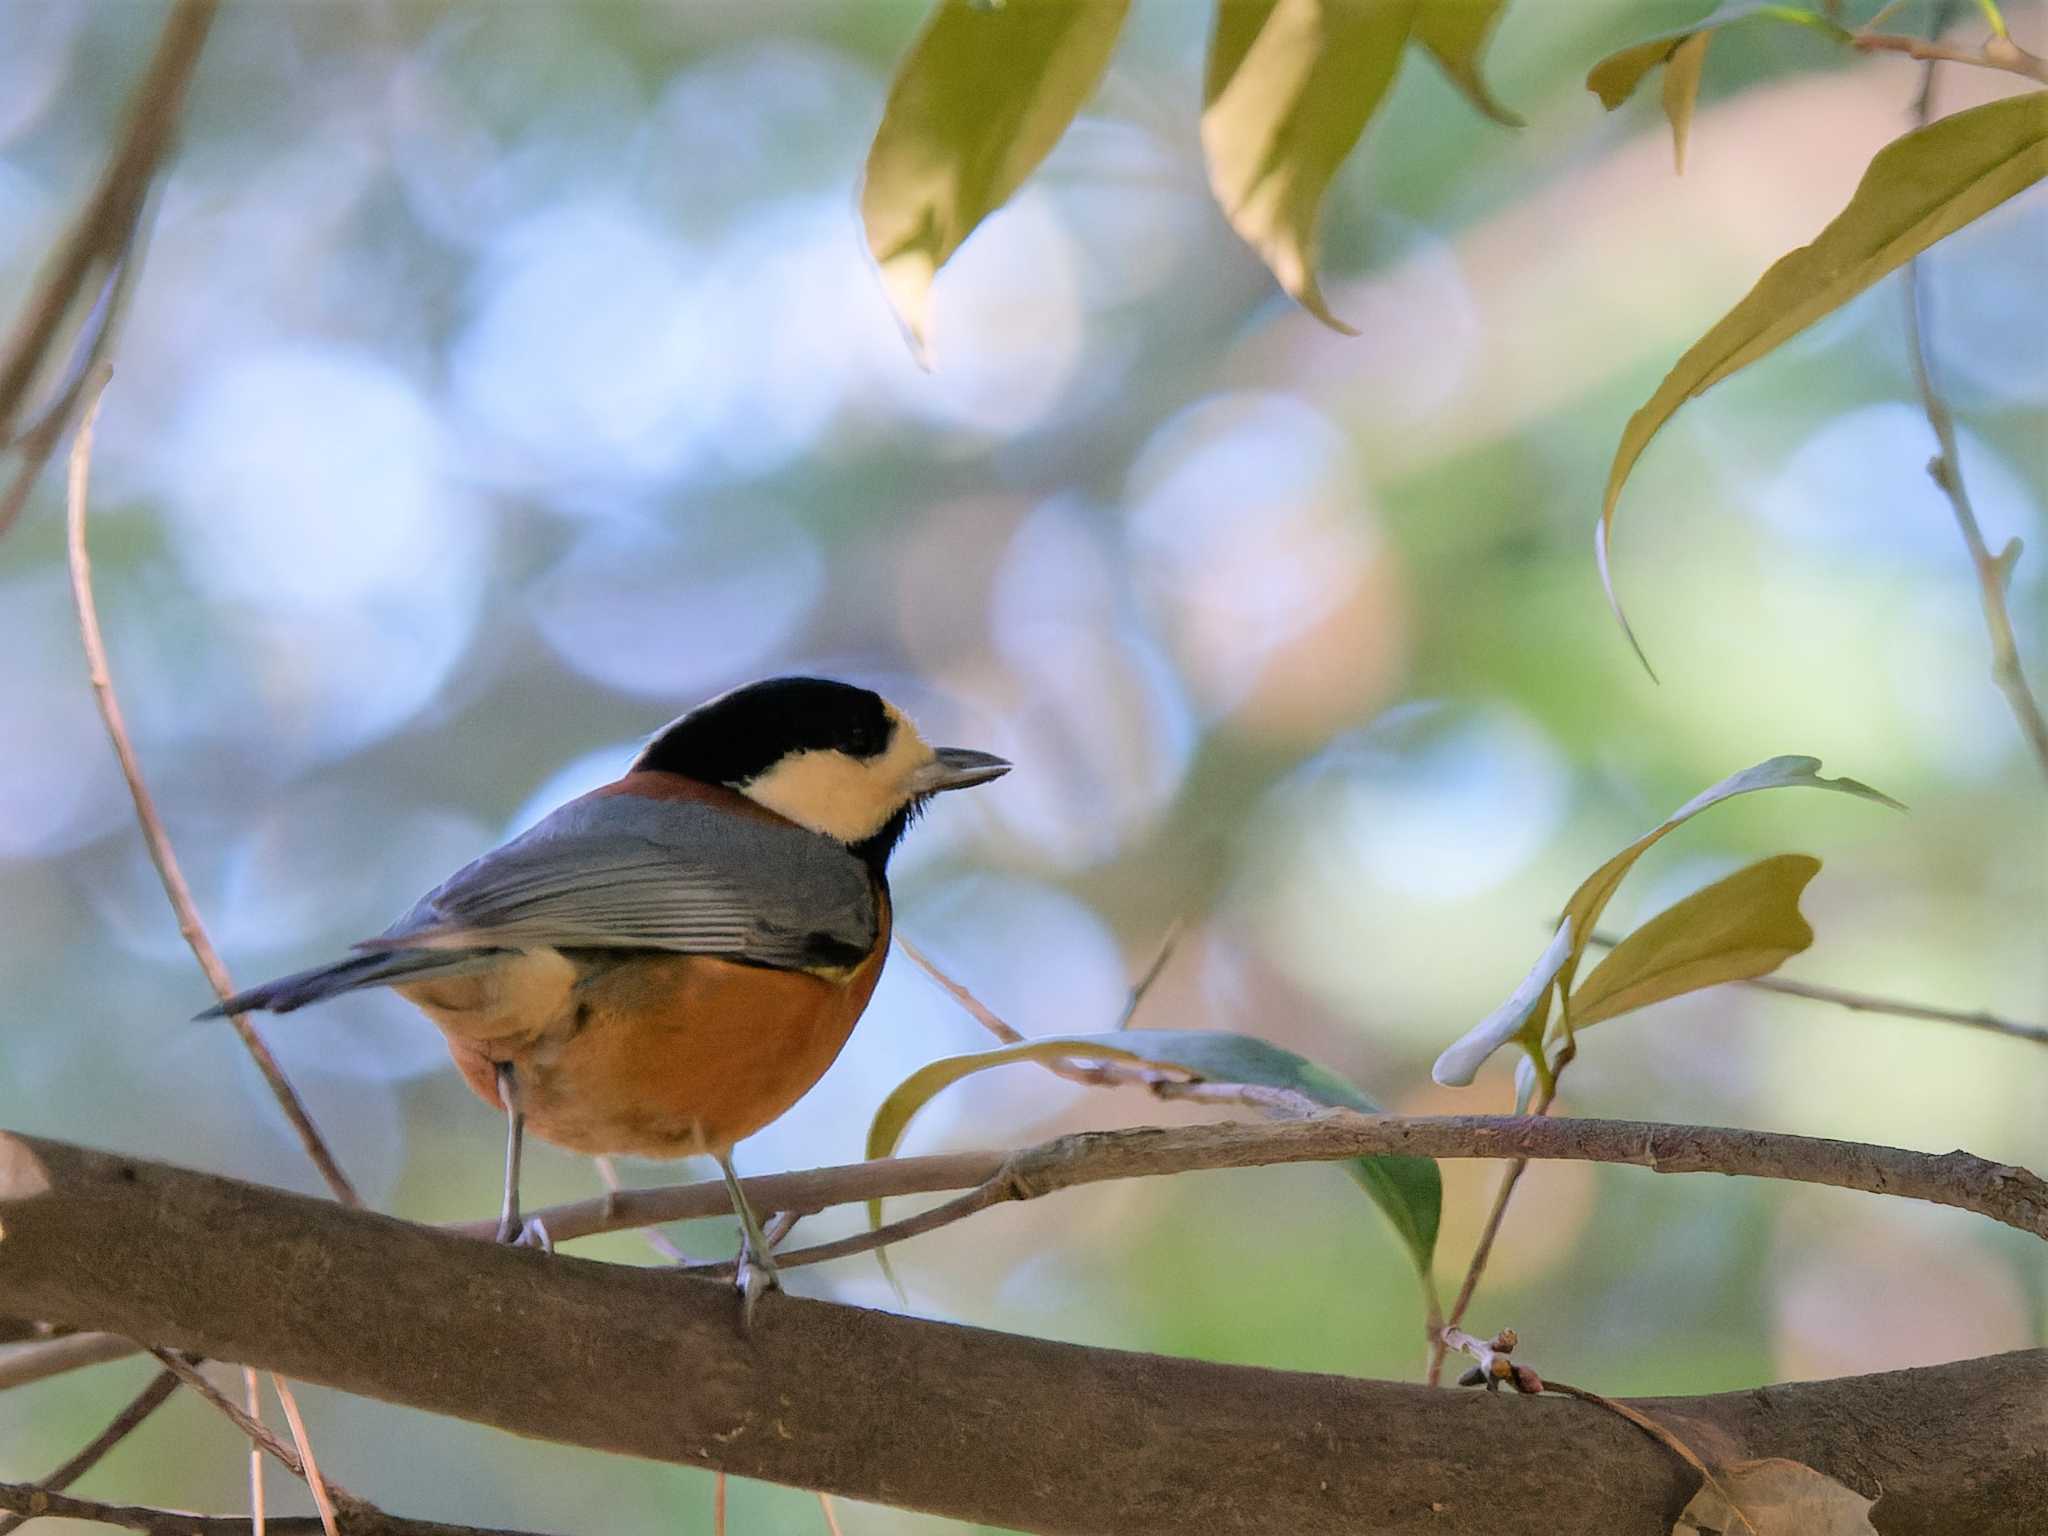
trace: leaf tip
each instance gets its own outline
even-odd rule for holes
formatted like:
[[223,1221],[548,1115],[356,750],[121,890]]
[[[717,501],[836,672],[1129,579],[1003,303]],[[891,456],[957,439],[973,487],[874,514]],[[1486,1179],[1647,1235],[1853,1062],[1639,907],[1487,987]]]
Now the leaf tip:
[[1361,334],[1358,329],[1344,321],[1331,310],[1322,292],[1315,272],[1304,263],[1297,281],[1286,285],[1297,302],[1327,328],[1347,337],[1356,337]]
[[1598,574],[1610,609],[1641,666],[1654,685],[1660,681],[1636,636],[1619,600],[1612,579],[1609,560],[1609,531],[1612,505],[1596,524],[1595,537]]
[[930,300],[932,285],[936,275],[936,264],[923,251],[906,251],[879,262],[877,268],[888,301],[915,362],[928,373],[935,367],[929,339]]

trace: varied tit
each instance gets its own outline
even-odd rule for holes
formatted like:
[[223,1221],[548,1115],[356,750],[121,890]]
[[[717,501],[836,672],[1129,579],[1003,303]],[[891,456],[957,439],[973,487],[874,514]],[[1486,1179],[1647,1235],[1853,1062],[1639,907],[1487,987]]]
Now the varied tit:
[[791,676],[749,684],[702,705],[657,733],[622,777],[562,806],[532,828],[457,872],[354,958],[252,987],[201,1017],[261,1009],[282,1013],[358,988],[392,986],[443,1029],[453,1058],[474,1091],[509,1119],[501,1241],[545,1240],[519,1220],[518,1162],[523,1128],[572,1151],[672,1158],[707,1152],[718,1160],[744,1231],[739,1283],[748,1298],[776,1280],[772,1257],[732,1170],[731,1146],[788,1111],[835,1060],[875,989],[891,935],[888,857],[929,796],[994,780],[1011,765],[983,751],[930,747],[906,715],[871,691],[834,681]]

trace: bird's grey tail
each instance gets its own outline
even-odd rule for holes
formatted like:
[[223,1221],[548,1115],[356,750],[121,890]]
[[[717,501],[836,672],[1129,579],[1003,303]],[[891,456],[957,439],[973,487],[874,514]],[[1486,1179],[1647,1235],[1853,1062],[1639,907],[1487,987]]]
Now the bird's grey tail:
[[464,973],[484,968],[503,952],[498,950],[399,950],[360,956],[282,977],[243,991],[195,1016],[198,1020],[260,1010],[281,1014],[351,991],[410,980]]

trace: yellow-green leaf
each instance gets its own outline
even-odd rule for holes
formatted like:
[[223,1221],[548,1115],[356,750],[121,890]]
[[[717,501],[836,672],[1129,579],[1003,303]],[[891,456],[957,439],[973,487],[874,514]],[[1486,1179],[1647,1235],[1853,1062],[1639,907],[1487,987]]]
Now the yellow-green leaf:
[[1322,322],[1349,335],[1356,333],[1331,313],[1320,291],[1315,270],[1318,225],[1326,189],[1393,82],[1421,0],[1219,0],[1207,68],[1201,135],[1213,192],[1234,229],[1257,250],[1283,288]]
[[936,272],[984,218],[1001,206],[1049,152],[1101,80],[1128,9],[1128,0],[1009,0],[1000,6],[941,0],[899,67],[867,160],[860,202],[866,235],[891,302],[922,355],[927,332],[930,291]]
[[1611,468],[1596,536],[1596,557],[1610,604],[1627,630],[1611,579],[1608,556],[1613,517],[1624,482],[1648,443],[1682,404],[1766,354],[1938,241],[2048,175],[2048,91],[2036,91],[1963,111],[1896,139],[1874,158],[1846,208],[1812,242],[1777,261],[1736,307],[1681,357],[1648,402],[1628,421]]
[[1820,29],[1846,38],[1848,34],[1825,17],[1792,5],[1755,0],[1729,0],[1695,23],[1656,36],[1613,53],[1596,63],[1586,76],[1586,87],[1598,96],[1606,110],[1615,110],[1634,93],[1652,70],[1668,63],[1684,43],[1732,24],[1759,16]]
[[[1850,778],[1825,779],[1819,776],[1820,760],[1810,757],[1780,755],[1728,777],[1692,799],[1655,828],[1627,846],[1588,877],[1567,902],[1564,913],[1572,922],[1574,936],[1571,952],[1557,975],[1560,995],[1569,999],[1576,969],[1599,918],[1626,875],[1645,852],[1669,832],[1706,809],[1736,795],[1777,787],[1814,787],[1850,794],[1903,810],[1903,805],[1869,786]],[[1569,1003],[1566,1009],[1567,1024],[1577,1023]]]
[[[1848,778],[1826,779],[1819,776],[1820,760],[1809,757],[1781,755],[1730,776],[1687,802],[1658,826],[1630,844],[1584,880],[1564,907],[1558,928],[1542,956],[1509,1001],[1443,1053],[1432,1070],[1435,1081],[1456,1087],[1470,1083],[1485,1060],[1503,1046],[1519,1040],[1533,1070],[1547,1081],[1551,1068],[1543,1047],[1553,997],[1567,999],[1559,1024],[1560,1032],[1577,1028],[1580,997],[1571,994],[1575,975],[1599,918],[1628,873],[1647,850],[1678,826],[1709,807],[1735,795],[1776,787],[1815,787],[1851,794],[1903,810],[1903,805],[1867,785]],[[1518,1090],[1518,1111],[1526,1102],[1535,1079],[1525,1075]]]
[[1479,65],[1488,41],[1506,6],[1506,0],[1422,0],[1414,24],[1414,40],[1430,53],[1453,83],[1481,113],[1506,126],[1522,127],[1524,120],[1498,102],[1482,76]]
[[[1868,1514],[1875,1502],[1805,1464],[1778,1457],[1734,1462],[1714,1467],[1715,1481],[1702,1484],[1672,1527],[1672,1536],[1821,1536],[1878,1536]],[[1739,1514],[1729,1507],[1731,1498]]]
[[[930,1063],[907,1077],[878,1107],[867,1138],[866,1156],[872,1159],[891,1155],[915,1114],[945,1087],[979,1071],[1023,1061],[1110,1061],[1172,1072],[1192,1080],[1248,1084],[1287,1089],[1321,1105],[1378,1113],[1380,1107],[1341,1076],[1269,1042],[1228,1031],[1137,1030],[1086,1036],[1035,1039]],[[1441,1181],[1435,1161],[1425,1158],[1386,1156],[1353,1159],[1344,1166],[1394,1226],[1420,1272],[1429,1273],[1441,1211]],[[880,1202],[869,1202],[870,1225],[880,1224]]]
[[1675,171],[1683,174],[1689,132],[1696,104],[1705,56],[1713,37],[1713,31],[1702,30],[1681,42],[1667,61],[1662,91],[1662,103],[1672,131]]
[[1570,1018],[1577,1029],[1683,994],[1732,981],[1764,976],[1812,944],[1813,932],[1799,911],[1799,897],[1821,866],[1819,860],[1801,853],[1763,859],[1690,895],[1632,932],[1595,967],[1571,997]]

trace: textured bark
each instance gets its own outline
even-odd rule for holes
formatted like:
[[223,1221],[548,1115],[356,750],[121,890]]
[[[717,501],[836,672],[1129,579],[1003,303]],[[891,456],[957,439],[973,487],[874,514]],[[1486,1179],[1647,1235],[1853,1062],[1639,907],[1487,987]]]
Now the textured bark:
[[[667,1273],[514,1250],[269,1189],[28,1138],[0,1136],[0,1312],[125,1334],[544,1439],[735,1473],[1038,1532],[1552,1532],[1562,1530],[1665,1536],[1695,1477],[1631,1426],[1589,1405],[1203,1363],[1067,1345],[771,1295],[742,1339],[726,1287]],[[1873,1517],[1885,1536],[2014,1535],[2048,1529],[2048,1351],[2027,1351],[1953,1366],[1691,1399],[1638,1400],[1710,1459],[1786,1455],[1882,1498]]]

